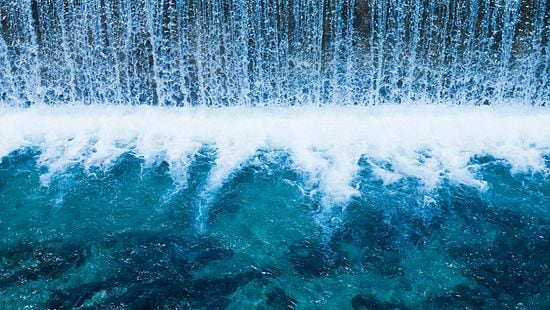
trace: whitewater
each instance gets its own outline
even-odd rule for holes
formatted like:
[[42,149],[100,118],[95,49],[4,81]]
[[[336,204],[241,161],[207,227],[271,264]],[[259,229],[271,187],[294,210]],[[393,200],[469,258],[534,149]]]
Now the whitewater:
[[46,187],[50,178],[76,164],[82,164],[88,171],[92,166],[107,169],[124,153],[131,153],[143,159],[146,167],[163,160],[169,163],[174,181],[180,184],[187,183],[186,168],[201,149],[208,148],[215,151],[215,166],[209,175],[209,188],[213,190],[221,186],[234,171],[251,161],[257,152],[278,150],[286,152],[290,155],[296,169],[306,174],[312,183],[317,183],[330,202],[345,202],[357,192],[352,182],[360,168],[359,161],[364,157],[374,168],[373,173],[387,185],[405,176],[419,179],[428,191],[439,185],[443,179],[483,189],[488,185],[476,176],[476,165],[471,162],[474,156],[490,155],[508,162],[515,173],[549,172],[544,160],[550,153],[550,111],[544,108],[522,107],[475,107],[416,105],[365,107],[333,107],[255,108],[237,107],[215,108],[190,108],[107,106],[103,105],[37,106],[26,109],[14,108],[0,108],[1,158],[20,148],[38,148],[40,152],[38,164],[46,168],[41,180]]

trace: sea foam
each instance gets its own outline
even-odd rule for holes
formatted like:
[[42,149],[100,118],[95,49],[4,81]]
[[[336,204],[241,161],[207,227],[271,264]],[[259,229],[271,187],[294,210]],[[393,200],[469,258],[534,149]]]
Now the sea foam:
[[364,158],[371,166],[373,174],[387,185],[406,177],[418,178],[427,191],[434,189],[445,179],[484,190],[487,184],[476,175],[476,166],[471,160],[474,155],[488,155],[508,161],[515,173],[547,172],[545,158],[550,152],[550,110],[543,108],[515,107],[474,107],[419,105],[363,107],[332,107],[256,108],[238,107],[216,108],[169,108],[165,107],[94,105],[43,106],[38,105],[28,108],[0,108],[0,159],[18,149],[32,147],[40,150],[38,163],[48,169],[40,179],[46,187],[51,177],[78,163],[88,169],[95,167],[108,169],[117,158],[128,151],[144,159],[144,166],[160,161],[168,162],[174,181],[185,187],[187,179],[186,171],[194,155],[206,147],[216,151],[215,167],[210,171],[207,191],[215,191],[229,178],[232,173],[248,161],[260,150],[282,150],[289,153],[297,171],[302,171],[311,182],[317,184],[327,203],[344,203],[358,192],[352,183],[360,168],[359,161]]

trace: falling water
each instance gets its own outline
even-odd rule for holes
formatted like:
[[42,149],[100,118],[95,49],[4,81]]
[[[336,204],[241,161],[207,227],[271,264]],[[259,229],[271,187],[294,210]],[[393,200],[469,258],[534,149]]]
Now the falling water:
[[542,105],[550,100],[550,5],[547,0],[280,0],[142,0],[138,1],[118,0],[1,0],[0,5],[0,101],[7,105],[53,104],[69,102],[171,105],[231,105],[367,104],[421,102],[464,104],[501,104],[507,102]]

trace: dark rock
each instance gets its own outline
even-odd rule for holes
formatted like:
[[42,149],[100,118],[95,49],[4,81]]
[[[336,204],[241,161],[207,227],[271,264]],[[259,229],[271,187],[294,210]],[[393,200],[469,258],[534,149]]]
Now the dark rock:
[[298,303],[295,299],[287,295],[285,291],[281,288],[275,287],[266,295],[267,299],[266,303],[273,309],[294,309]]
[[124,308],[133,309],[161,309],[184,308],[188,308],[189,304],[188,300],[190,296],[189,286],[185,282],[174,280],[159,279],[149,282],[141,282],[133,285],[121,296],[109,299],[101,304],[104,306],[124,305]]
[[252,271],[234,276],[227,277],[219,279],[199,279],[192,282],[192,292],[193,304],[202,307],[206,306],[209,309],[224,309],[229,303],[229,296],[233,294],[239,287],[243,286],[252,281],[256,280],[260,280],[266,276],[259,270]]
[[353,309],[358,310],[358,309],[365,310],[377,310],[382,309],[380,310],[389,309],[387,310],[394,309],[405,309],[405,307],[401,305],[397,304],[384,302],[379,300],[373,295],[368,295],[358,294],[352,298],[351,303]]
[[190,261],[195,265],[196,264],[203,265],[212,261],[218,260],[222,260],[230,258],[235,254],[231,249],[219,248],[205,248],[207,249],[202,249],[197,253],[190,257]]
[[448,246],[448,254],[461,263],[464,274],[470,277],[482,287],[498,297],[502,297],[506,294],[514,298],[519,302],[525,294],[535,294],[544,292],[547,288],[544,283],[548,281],[547,277],[549,266],[547,258],[550,253],[550,248],[544,238],[539,238],[536,232],[525,231],[513,229],[508,233],[502,231],[500,236],[492,244],[479,243]]
[[400,264],[401,260],[398,252],[388,249],[384,250],[378,249],[373,249],[367,253],[364,257],[363,264],[368,270],[373,270],[378,273],[385,276],[396,276],[402,274],[402,269]]
[[53,291],[47,304],[47,309],[71,309],[79,307],[83,305],[85,301],[91,298],[97,292],[101,290],[104,285],[102,282],[92,282],[73,288],[66,290],[57,290]]
[[121,277],[132,278],[126,281],[134,281],[151,280],[165,278],[189,278],[193,271],[212,261],[228,259],[234,255],[233,251],[224,247],[220,247],[214,240],[208,237],[191,238],[185,239],[168,234],[129,233],[106,236],[101,242],[105,247],[113,248],[115,261],[121,266]]
[[244,274],[218,279],[202,279],[192,280],[188,278],[159,278],[152,280],[140,280],[136,282],[132,282],[125,278],[115,277],[99,285],[92,284],[76,288],[64,293],[56,292],[49,304],[57,308],[68,308],[77,307],[81,305],[98,291],[104,288],[108,293],[109,297],[96,306],[102,309],[122,308],[127,309],[162,309],[193,308],[224,309],[230,302],[229,297],[240,287],[252,281],[261,279],[265,276],[259,271],[252,271]]
[[485,300],[492,298],[488,294],[484,294],[481,290],[468,287],[469,286],[459,285],[450,292],[444,295],[429,296],[426,302],[428,303],[430,307],[441,309],[457,308],[464,309],[481,309],[485,307]]
[[334,265],[333,261],[328,257],[329,248],[315,243],[309,240],[304,240],[290,246],[289,248],[288,259],[298,273],[307,276],[323,276],[328,274],[331,269],[333,269]]
[[[338,258],[334,263],[347,266],[348,257],[341,257],[344,252],[341,248],[343,243],[351,244],[362,251],[360,259],[362,265],[358,267],[373,271],[383,275],[391,276],[400,274],[402,271],[400,264],[400,253],[396,244],[396,240],[398,236],[398,232],[384,221],[384,217],[381,211],[375,208],[363,205],[360,202],[356,201],[347,208],[348,215],[342,228],[337,231],[333,236],[330,243],[331,252],[336,253]],[[421,236],[416,238],[420,240]]]
[[59,244],[53,243],[49,244],[33,243],[23,243],[15,247],[11,248],[6,251],[0,252],[0,256],[5,262],[0,270],[0,287],[5,287],[17,284],[44,278],[49,279],[56,278],[71,269],[80,267],[85,262],[86,258],[89,254],[89,250],[78,246],[74,244]]
[[232,187],[234,182],[230,182],[224,186],[231,189],[231,191],[226,192],[222,195],[220,195],[216,198],[215,202],[209,210],[208,213],[208,223],[213,223],[217,217],[223,214],[229,214],[237,212],[241,207],[245,205],[240,196],[239,189],[238,187]]

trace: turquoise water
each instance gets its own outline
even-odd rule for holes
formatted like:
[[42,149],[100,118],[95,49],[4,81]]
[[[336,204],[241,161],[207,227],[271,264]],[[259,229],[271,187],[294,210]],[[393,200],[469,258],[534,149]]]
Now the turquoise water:
[[550,309],[550,0],[91,0],[0,0],[0,309]]
[[[73,161],[56,170],[56,163],[75,156],[70,143],[79,140],[78,135],[64,140],[65,148],[54,156],[46,144],[51,144],[55,126],[78,132],[52,122],[46,125],[19,125],[38,131],[44,128],[41,138],[29,134],[27,142],[3,155],[0,166],[0,307],[4,309],[42,308],[163,309],[187,308],[230,309],[414,309],[471,308],[538,309],[550,308],[550,173],[550,154],[544,146],[532,146],[530,135],[522,137],[532,149],[540,151],[541,167],[522,170],[517,168],[512,156],[505,158],[483,153],[468,155],[467,168],[482,187],[463,182],[445,167],[437,168],[438,182],[428,188],[425,173],[416,175],[394,156],[385,161],[365,153],[356,163],[357,169],[348,184],[355,192],[346,199],[327,199],[331,192],[328,188],[339,184],[316,179],[298,167],[299,156],[293,148],[264,147],[255,149],[215,187],[210,184],[214,172],[221,164],[223,147],[205,143],[184,160],[186,182],[178,182],[174,174],[176,167],[166,154],[153,160],[140,148],[120,141],[119,150],[109,163],[88,165],[83,159]],[[423,143],[415,158],[418,169],[428,167],[431,160],[445,152]],[[94,151],[78,155],[85,159],[108,148],[100,144],[106,132],[93,134],[88,131]],[[381,166],[388,173],[400,173],[402,177],[389,180],[380,177]],[[31,112],[14,111],[10,114],[25,113],[25,120],[32,120]],[[458,128],[454,136],[459,141],[464,128]],[[96,114],[84,111],[87,119],[97,119]],[[510,127],[499,123],[504,137]],[[493,111],[497,120],[512,121]],[[123,124],[122,118],[112,111],[113,119]],[[547,112],[535,111],[534,116],[544,118]],[[481,140],[489,141],[489,133],[480,133]],[[73,111],[62,112],[78,120]],[[548,129],[542,128],[538,133],[542,138]],[[45,185],[44,176],[52,172]],[[338,175],[326,172],[333,179]]]

